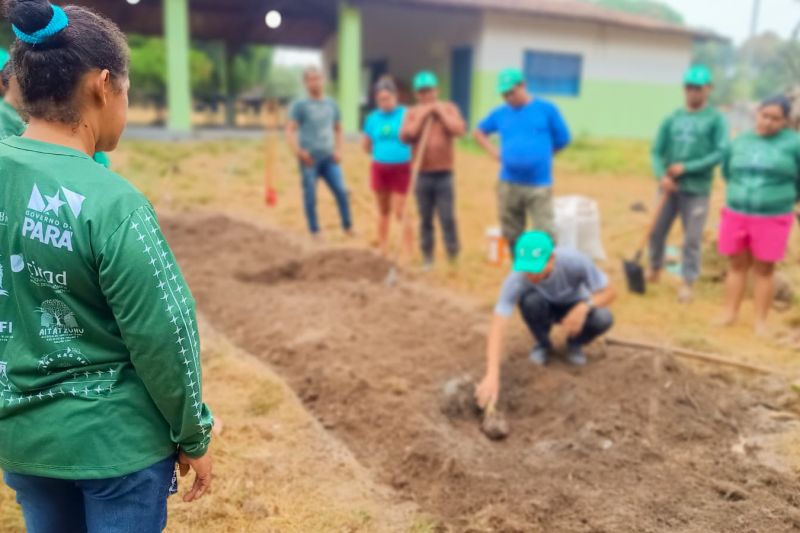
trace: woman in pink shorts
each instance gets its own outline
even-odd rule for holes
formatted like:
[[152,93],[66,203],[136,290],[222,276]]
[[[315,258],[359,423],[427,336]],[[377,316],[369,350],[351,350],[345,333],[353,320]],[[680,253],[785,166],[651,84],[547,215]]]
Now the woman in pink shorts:
[[[375,86],[375,100],[378,108],[367,117],[364,128],[364,149],[372,156],[371,183],[375,196],[378,209],[378,247],[385,255],[388,250],[390,223],[393,214],[399,220],[403,212],[411,180],[411,148],[400,140],[400,132],[405,116],[406,108],[398,104],[397,89],[390,77],[382,77]],[[413,232],[411,224],[407,223],[403,229],[405,252],[410,255],[413,245]]]
[[785,97],[777,97],[764,101],[759,109],[755,131],[742,134],[732,143],[723,162],[723,174],[727,183],[726,206],[723,210],[718,243],[720,253],[729,257],[730,266],[726,282],[726,312],[722,320],[723,325],[733,324],[737,320],[749,272],[753,271],[754,277],[755,331],[761,335],[766,334],[766,319],[773,302],[775,264],[784,258],[794,220],[800,176],[800,135],[787,127],[791,104]]

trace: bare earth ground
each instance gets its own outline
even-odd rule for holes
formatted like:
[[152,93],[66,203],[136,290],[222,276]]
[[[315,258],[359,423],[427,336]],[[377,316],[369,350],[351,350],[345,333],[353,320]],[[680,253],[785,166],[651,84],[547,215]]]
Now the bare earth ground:
[[672,360],[615,349],[580,372],[562,366],[536,373],[524,357],[530,342],[519,331],[509,348],[503,408],[508,414],[514,434],[505,442],[493,445],[482,436],[473,420],[448,420],[437,409],[442,384],[453,376],[481,369],[485,312],[409,281],[392,290],[382,283],[389,265],[371,252],[348,249],[301,250],[277,234],[222,217],[186,215],[164,220],[167,235],[185,269],[201,308],[221,332],[274,366],[327,429],[342,439],[383,481],[436,517],[443,526],[458,531],[560,531],[564,532],[677,531],[790,531],[800,528],[800,510],[793,477],[760,465],[752,436],[782,431],[786,424],[769,415],[794,406],[793,399],[754,391],[726,375],[699,376]]
[[[385,531],[389,532],[426,531],[430,522],[414,505],[400,503],[390,490],[379,485],[347,448],[329,434],[308,412],[293,392],[271,370],[248,354],[237,349],[205,320],[201,320],[201,332],[204,348],[205,397],[217,417],[224,421],[223,435],[214,437],[215,476],[212,494],[196,503],[184,504],[177,495],[170,500],[169,532],[306,533],[312,531],[346,533]],[[0,532],[11,533],[25,531],[11,496],[4,487],[0,495]],[[180,483],[181,494],[189,488],[191,481],[186,480]]]
[[[356,464],[297,407],[290,392],[284,396],[279,381],[217,334],[207,333],[206,388],[212,407],[226,422],[226,435],[217,442],[219,480],[213,497],[195,507],[172,502],[170,531],[434,531],[437,525],[455,531],[790,531],[799,525],[791,474],[796,460],[796,397],[781,380],[757,381],[750,376],[712,372],[700,375],[668,358],[627,351],[596,352],[591,367],[578,372],[559,365],[542,373],[531,368],[524,359],[530,340],[517,330],[505,369],[506,393],[502,405],[512,425],[512,437],[499,445],[484,440],[472,418],[447,420],[438,410],[441,385],[451,377],[482,372],[484,330],[490,303],[505,269],[486,265],[482,232],[495,222],[493,164],[466,149],[458,154],[459,213],[465,250],[458,270],[439,267],[429,278],[405,282],[391,291],[381,284],[388,265],[364,250],[308,248],[273,231],[277,226],[301,234],[303,226],[295,165],[281,144],[267,166],[278,178],[279,208],[266,211],[262,198],[264,151],[258,142],[232,141],[210,143],[126,143],[114,156],[114,167],[138,184],[159,207],[171,213],[164,221],[202,310],[222,335],[275,368],[323,425],[346,444],[370,475]],[[714,254],[707,254],[706,278],[692,307],[677,307],[671,282],[654,289],[645,300],[625,295],[615,307],[618,335],[720,352],[730,357],[770,365],[790,376],[797,375],[796,353],[774,342],[755,340],[745,325],[722,331],[708,327],[721,299],[719,284],[710,279],[720,270]],[[611,260],[605,265],[619,283],[618,257],[632,253],[646,215],[630,212],[630,204],[652,198],[653,185],[646,175],[645,145],[584,143],[559,162],[558,194],[581,192],[597,199],[602,208],[604,238]],[[363,246],[372,238],[366,159],[351,145],[344,160]],[[0,489],[0,531],[19,531],[19,517],[8,492]],[[338,242],[332,201],[321,186],[321,213],[331,241]],[[777,333],[800,323],[797,310],[774,317]],[[783,271],[793,281],[800,279],[795,251]],[[439,284],[471,297],[467,300],[429,288]],[[415,501],[432,519],[399,501]],[[396,489],[376,488],[369,475]],[[714,234],[715,218],[709,226],[709,248]],[[713,198],[718,207],[722,196],[718,187]]]

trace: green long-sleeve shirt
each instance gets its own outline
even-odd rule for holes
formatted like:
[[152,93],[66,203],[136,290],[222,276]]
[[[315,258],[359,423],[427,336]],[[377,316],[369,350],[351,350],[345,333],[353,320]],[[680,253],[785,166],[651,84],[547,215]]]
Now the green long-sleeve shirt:
[[746,214],[763,215],[777,215],[791,213],[800,195],[798,191],[800,187],[800,135],[788,128],[771,137],[763,137],[753,132],[747,132],[736,138],[723,159],[723,175],[726,181],[726,205],[732,210]]
[[684,108],[678,110],[664,120],[660,127],[651,151],[653,171],[656,177],[660,179],[665,176],[667,167],[678,162],[684,165],[685,173],[677,179],[680,192],[708,195],[711,189],[714,169],[721,161],[729,138],[727,123],[721,113],[712,107],[706,107],[700,110],[692,112]]
[[26,125],[15,108],[9,104],[4,100],[0,100],[0,139],[11,136],[22,135],[26,128]]
[[73,149],[12,136],[0,142],[0,212],[0,397],[0,468],[17,473],[67,479],[90,479],[120,476],[146,468],[181,449],[195,458],[205,453],[211,436],[212,417],[202,398],[199,341],[195,321],[194,302],[146,198],[121,177],[95,163],[89,156]]

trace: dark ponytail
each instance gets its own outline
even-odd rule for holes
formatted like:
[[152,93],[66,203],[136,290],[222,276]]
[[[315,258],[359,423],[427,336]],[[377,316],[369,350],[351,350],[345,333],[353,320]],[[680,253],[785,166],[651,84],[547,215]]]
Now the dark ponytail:
[[66,6],[63,10],[46,0],[6,0],[6,13],[18,38],[12,49],[13,70],[19,84],[25,110],[29,116],[55,122],[76,123],[80,121],[80,105],[75,100],[76,89],[82,77],[92,69],[107,69],[120,89],[128,74],[129,53],[125,36],[114,23],[86,8],[75,6]]

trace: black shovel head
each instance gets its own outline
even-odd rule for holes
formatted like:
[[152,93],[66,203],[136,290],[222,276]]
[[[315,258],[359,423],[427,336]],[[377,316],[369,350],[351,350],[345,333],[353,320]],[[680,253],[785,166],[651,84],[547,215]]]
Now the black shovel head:
[[636,294],[645,294],[646,290],[646,282],[644,274],[644,270],[638,260],[624,260],[623,265],[627,286],[629,291]]

